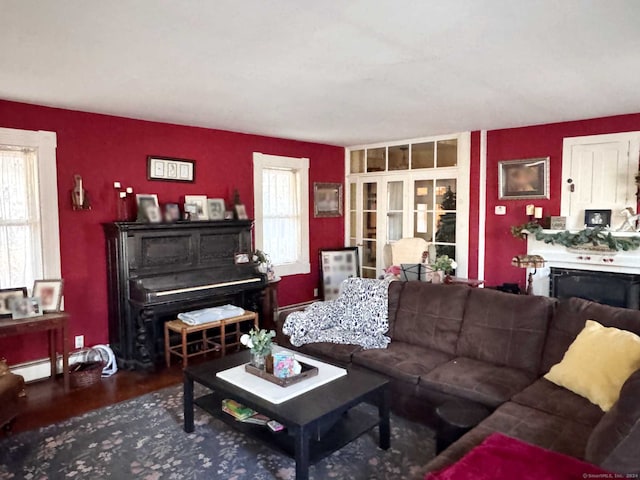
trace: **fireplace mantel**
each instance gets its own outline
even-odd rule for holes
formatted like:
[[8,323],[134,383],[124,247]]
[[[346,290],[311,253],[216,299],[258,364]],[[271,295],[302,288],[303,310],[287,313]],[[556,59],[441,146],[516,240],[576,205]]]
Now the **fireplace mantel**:
[[[550,268],[567,268],[581,270],[598,271],[616,273],[640,274],[640,249],[625,251],[598,251],[587,248],[581,249],[569,249],[561,245],[553,245],[535,239],[533,235],[529,235],[527,241],[527,253],[533,255],[541,255],[546,261],[545,267],[538,270],[534,277],[533,294],[549,296],[549,282]],[[612,232],[612,235],[619,237],[628,237],[640,235],[632,232]],[[545,233],[557,233],[556,231],[544,230]]]

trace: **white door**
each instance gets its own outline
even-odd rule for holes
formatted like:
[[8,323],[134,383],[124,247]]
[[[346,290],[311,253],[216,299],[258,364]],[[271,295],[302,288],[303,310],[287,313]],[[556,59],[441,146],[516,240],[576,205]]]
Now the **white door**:
[[638,173],[639,132],[630,133],[569,138],[564,139],[563,156],[562,215],[567,217],[567,227],[571,229],[582,229],[585,223],[585,210],[612,210],[612,227],[616,227],[622,220],[619,212],[627,207],[635,207],[637,202],[634,174]]

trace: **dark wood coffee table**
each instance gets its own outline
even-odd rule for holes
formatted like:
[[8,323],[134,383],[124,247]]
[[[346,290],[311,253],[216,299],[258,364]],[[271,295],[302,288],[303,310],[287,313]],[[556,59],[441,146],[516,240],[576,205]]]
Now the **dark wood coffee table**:
[[[375,373],[356,367],[349,367],[347,375],[280,404],[274,404],[217,377],[217,372],[250,362],[249,350],[184,369],[184,430],[189,433],[194,431],[194,404],[236,429],[295,459],[296,463],[296,480],[308,479],[309,466],[343,447],[374,427],[379,426],[379,447],[386,450],[390,447],[389,391],[387,379]],[[221,403],[224,398],[233,399],[287,426],[283,432],[273,433],[267,427],[240,422],[222,411]],[[352,408],[364,402],[371,403],[378,407],[377,416]],[[200,384],[211,390],[207,395],[194,399],[194,383]]]

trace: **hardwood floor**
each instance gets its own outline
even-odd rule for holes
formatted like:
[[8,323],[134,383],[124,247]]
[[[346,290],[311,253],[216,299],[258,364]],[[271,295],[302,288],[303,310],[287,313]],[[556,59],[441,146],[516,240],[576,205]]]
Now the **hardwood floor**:
[[[121,370],[111,377],[103,378],[97,383],[86,388],[72,389],[68,392],[64,391],[62,378],[40,381],[28,384],[26,388],[27,396],[25,402],[25,409],[17,418],[13,424],[12,434],[41,427],[80,415],[86,412],[107,406],[182,382],[182,369],[179,363],[169,368],[164,368],[156,372],[137,372]],[[1,438],[8,433],[0,433]]]

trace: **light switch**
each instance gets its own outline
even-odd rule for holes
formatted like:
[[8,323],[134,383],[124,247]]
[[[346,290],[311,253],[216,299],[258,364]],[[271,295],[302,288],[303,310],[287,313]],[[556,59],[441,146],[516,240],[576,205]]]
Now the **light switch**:
[[495,206],[495,215],[506,215],[506,206],[500,205],[502,206]]

